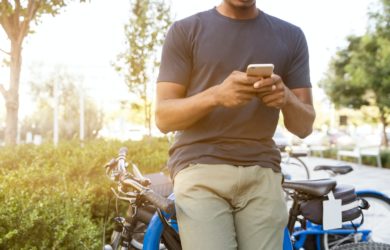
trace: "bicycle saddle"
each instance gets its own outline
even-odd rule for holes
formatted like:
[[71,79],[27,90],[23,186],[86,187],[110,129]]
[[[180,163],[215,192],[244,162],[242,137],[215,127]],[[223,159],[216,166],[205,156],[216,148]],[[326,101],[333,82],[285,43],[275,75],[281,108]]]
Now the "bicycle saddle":
[[305,157],[309,155],[305,152],[299,152],[301,153],[298,152],[294,153],[293,151],[290,155],[293,157]]
[[324,170],[328,170],[333,172],[335,174],[339,174],[341,175],[346,174],[354,170],[353,169],[350,165],[333,166],[327,165],[319,165],[314,167],[314,171]]
[[330,179],[319,179],[317,180],[305,180],[293,181],[285,180],[283,184],[282,183],[283,188],[288,189],[292,189],[296,191],[301,193],[305,193],[316,197],[320,197],[325,195],[329,193],[336,185],[336,180]]

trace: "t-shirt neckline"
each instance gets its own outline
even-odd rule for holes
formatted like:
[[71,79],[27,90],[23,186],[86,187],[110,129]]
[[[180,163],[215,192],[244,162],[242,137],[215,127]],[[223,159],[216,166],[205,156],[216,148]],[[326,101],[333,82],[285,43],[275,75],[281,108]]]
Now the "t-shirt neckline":
[[219,12],[218,11],[216,5],[215,7],[211,9],[211,12],[217,16],[224,19],[232,22],[243,23],[248,22],[252,22],[257,20],[260,19],[263,14],[263,13],[260,9],[256,9],[258,10],[258,15],[255,17],[247,19],[236,19],[223,15]]

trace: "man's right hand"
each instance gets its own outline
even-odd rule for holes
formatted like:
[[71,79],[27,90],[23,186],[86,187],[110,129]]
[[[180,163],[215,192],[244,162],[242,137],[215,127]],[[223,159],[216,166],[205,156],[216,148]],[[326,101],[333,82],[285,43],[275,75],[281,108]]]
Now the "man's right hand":
[[235,107],[244,105],[251,101],[253,97],[254,97],[258,94],[259,90],[254,88],[253,84],[261,79],[261,77],[250,77],[246,75],[246,73],[238,71],[234,71],[220,84],[215,86],[215,96],[217,104],[221,106],[228,107]]

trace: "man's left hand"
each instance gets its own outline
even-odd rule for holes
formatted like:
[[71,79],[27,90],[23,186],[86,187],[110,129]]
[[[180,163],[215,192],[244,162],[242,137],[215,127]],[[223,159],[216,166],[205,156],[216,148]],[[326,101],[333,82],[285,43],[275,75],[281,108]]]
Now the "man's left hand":
[[283,82],[280,76],[274,74],[270,76],[272,77],[264,78],[259,81],[255,82],[253,86],[260,91],[258,94],[258,98],[268,107],[273,107],[279,109],[283,108],[287,101],[289,91]]

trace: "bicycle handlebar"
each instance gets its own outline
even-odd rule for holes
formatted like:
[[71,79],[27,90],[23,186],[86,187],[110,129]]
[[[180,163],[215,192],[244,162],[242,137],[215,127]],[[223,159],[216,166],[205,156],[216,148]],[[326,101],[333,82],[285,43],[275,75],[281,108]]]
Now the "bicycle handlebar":
[[159,208],[168,213],[169,214],[173,214],[175,210],[175,205],[173,201],[162,196],[155,192],[151,189],[145,189],[145,191],[140,193],[142,195],[154,205]]
[[[151,184],[150,180],[142,175],[140,171],[136,165],[132,163],[134,175],[133,175],[126,170],[127,165],[126,160],[126,156],[129,150],[125,147],[121,147],[117,158],[112,160],[105,165],[107,174],[109,171],[118,172],[114,173],[115,177],[110,179],[114,180],[118,180],[122,185],[127,186],[134,189],[138,191],[141,196],[142,196],[158,208],[170,214],[173,214],[175,209],[174,202],[171,200],[166,198],[155,192],[151,189],[147,187]],[[115,167],[116,162],[116,170],[112,169]]]
[[166,198],[155,192],[151,189],[144,186],[136,180],[131,177],[126,176],[122,178],[120,182],[125,185],[135,189],[136,190],[140,193],[140,195],[144,197],[149,201],[155,206],[170,214],[173,214],[175,210],[174,202],[171,200]]
[[119,151],[119,155],[121,155],[126,156],[126,155],[128,151],[129,150],[125,147],[121,147]]
[[125,147],[121,147],[119,151],[118,158],[117,157],[118,165],[118,171],[121,173],[125,173],[126,171],[126,155],[128,151],[129,150]]

